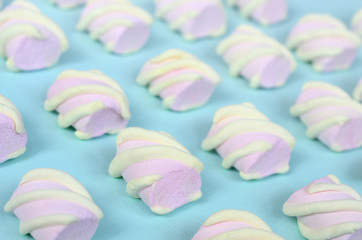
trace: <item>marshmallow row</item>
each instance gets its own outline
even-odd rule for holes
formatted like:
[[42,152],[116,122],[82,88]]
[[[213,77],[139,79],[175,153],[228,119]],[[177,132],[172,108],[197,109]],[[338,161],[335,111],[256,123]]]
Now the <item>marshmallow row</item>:
[[37,70],[49,67],[55,64],[58,60],[63,52],[68,49],[68,41],[66,36],[62,29],[54,22],[40,11],[33,3],[22,0],[16,0],[3,10],[0,14],[0,56],[7,59],[6,64],[7,68],[12,71],[22,71]]
[[289,76],[296,69],[296,63],[291,53],[281,44],[276,40],[266,35],[260,31],[248,25],[240,25],[232,34],[221,42],[217,49],[217,53],[222,56],[224,60],[230,67],[229,73],[235,77],[240,75],[244,77],[248,80],[251,87],[256,88],[260,87],[267,88],[271,88],[284,85]]
[[127,193],[133,197],[142,199],[151,209],[155,214],[166,214],[185,204],[196,200],[201,197],[201,180],[200,173],[203,169],[203,165],[200,160],[193,156],[187,149],[171,136],[164,132],[160,132],[152,131],[140,128],[127,128],[119,132],[117,139],[117,153],[109,167],[109,172],[112,177],[123,177],[127,184]]
[[296,54],[301,60],[312,63],[314,70],[321,72],[327,72],[345,69],[348,69],[355,59],[358,51],[361,44],[361,40],[358,35],[347,29],[347,27],[339,20],[331,16],[322,14],[308,14],[302,18],[292,30],[289,36],[286,44],[289,49],[296,49]]
[[102,210],[95,204],[90,195],[83,185],[70,175],[62,171],[54,169],[34,169],[25,174],[18,187],[4,207],[5,212],[13,212],[20,221],[20,227],[19,229],[21,234],[30,234],[34,239],[39,240],[90,240],[97,229],[99,221],[103,216]]
[[88,31],[92,39],[99,40],[104,44],[107,51],[119,54],[127,54],[137,51],[145,45],[149,37],[150,31],[150,26],[152,23],[152,17],[144,10],[134,5],[129,0],[89,0],[83,12],[77,25],[77,29],[81,31]]
[[247,180],[258,179],[274,174],[287,172],[289,169],[289,162],[291,153],[296,143],[294,137],[286,130],[280,126],[272,122],[262,113],[255,108],[255,106],[249,103],[244,103],[237,105],[230,105],[219,109],[215,114],[213,120],[213,124],[206,138],[201,145],[203,149],[208,151],[215,149],[223,157],[222,166],[226,169],[233,167],[239,171],[241,177]]
[[148,86],[151,94],[160,96],[163,100],[163,106],[168,109],[171,109],[175,111],[184,111],[204,105],[208,100],[212,94],[215,88],[221,81],[220,76],[209,66],[194,56],[181,50],[173,49],[165,52],[159,56],[151,59],[144,65],[137,79],[137,83],[143,86]]
[[23,120],[20,113],[14,104],[8,99],[0,94],[0,163],[1,163],[7,160],[15,158],[21,155],[26,151],[27,135],[24,125]]
[[121,88],[116,81],[107,76],[102,72],[95,70],[84,71],[68,70],[61,73],[49,90],[47,95],[47,99],[44,104],[45,110],[52,111],[56,110],[59,114],[58,121],[59,127],[66,128],[72,125],[76,130],[75,135],[81,139],[88,139],[102,135],[106,133],[111,134],[115,134],[126,126],[130,118],[129,104],[126,96]]
[[324,82],[308,82],[302,87],[302,92],[298,98],[296,104],[291,107],[290,111],[293,116],[298,116],[307,127],[307,136],[310,138],[317,138],[334,151],[343,151],[353,149],[362,146],[362,105],[353,99],[344,91],[338,87]]

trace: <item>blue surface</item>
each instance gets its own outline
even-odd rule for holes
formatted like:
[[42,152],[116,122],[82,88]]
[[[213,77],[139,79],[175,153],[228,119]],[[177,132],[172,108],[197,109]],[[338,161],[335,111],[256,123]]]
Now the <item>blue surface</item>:
[[[319,142],[307,139],[305,135],[305,126],[297,119],[289,116],[289,109],[294,103],[304,82],[312,80],[319,80],[337,84],[350,93],[362,75],[362,52],[349,70],[337,73],[321,74],[314,73],[310,66],[298,60],[298,68],[283,88],[272,90],[251,90],[244,79],[229,77],[228,68],[216,54],[215,49],[220,39],[203,40],[192,43],[184,41],[181,36],[169,30],[165,23],[155,20],[150,40],[141,52],[127,56],[119,56],[106,53],[100,43],[92,41],[87,34],[78,32],[74,28],[82,9],[64,11],[56,8],[44,0],[33,0],[45,14],[52,17],[66,32],[70,41],[70,49],[61,58],[58,65],[48,70],[26,73],[12,73],[7,71],[3,60],[0,60],[0,93],[11,99],[22,113],[29,138],[26,152],[23,156],[0,165],[0,206],[3,207],[25,173],[33,168],[46,167],[61,169],[76,177],[89,191],[96,202],[105,213],[93,240],[131,239],[168,240],[183,240],[190,239],[209,215],[221,209],[241,209],[253,212],[269,224],[274,231],[286,239],[295,240],[303,239],[299,232],[296,220],[282,214],[282,205],[293,192],[317,178],[330,174],[336,174],[343,183],[350,185],[362,194],[362,149],[337,154],[332,152]],[[118,81],[129,98],[132,117],[129,125],[165,131],[173,135],[195,155],[203,161],[205,168],[202,174],[203,183],[202,188],[203,196],[200,200],[184,206],[165,216],[158,216],[152,213],[144,203],[127,195],[125,188],[126,184],[123,179],[114,179],[108,175],[108,167],[116,151],[115,142],[116,136],[105,136],[88,141],[81,141],[75,138],[73,129],[62,129],[57,126],[57,114],[46,112],[42,107],[48,89],[60,72],[67,69],[99,69]],[[200,146],[210,127],[213,114],[219,107],[230,104],[245,102],[251,102],[274,121],[289,130],[297,138],[297,144],[291,159],[291,169],[288,174],[272,176],[262,180],[248,182],[241,179],[236,170],[224,170],[221,166],[221,159],[215,152],[204,152]],[[162,108],[161,100],[150,95],[146,89],[136,84],[135,79],[145,61],[170,48],[180,48],[191,52],[209,64],[223,77],[223,81],[218,87],[207,105],[199,109],[183,113],[173,113]],[[260,28],[284,43],[290,30],[301,16],[307,13],[330,13],[348,24],[353,13],[362,6],[361,0],[302,0],[289,0],[290,15],[286,22],[267,28]],[[0,240],[19,240],[32,238],[23,236],[18,232],[19,222],[14,215],[0,211]],[[227,8],[229,24],[228,34],[239,24],[248,22],[239,15],[238,10]],[[151,0],[134,0],[136,4],[153,13],[155,9]]]

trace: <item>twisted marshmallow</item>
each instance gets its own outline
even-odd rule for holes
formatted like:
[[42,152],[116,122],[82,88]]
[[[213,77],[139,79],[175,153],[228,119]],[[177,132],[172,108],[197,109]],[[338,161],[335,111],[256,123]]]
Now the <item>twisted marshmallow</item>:
[[319,82],[307,82],[303,87],[302,91],[295,105],[291,107],[290,111],[293,116],[299,116],[304,124],[308,127],[307,132],[307,136],[310,138],[317,138],[329,147],[334,151],[341,151],[353,149],[362,146],[362,105],[353,99],[344,91],[338,87],[327,83]]
[[54,169],[33,169],[24,176],[19,185],[3,209],[7,212],[13,212],[20,220],[20,229],[21,234],[26,234],[30,233],[36,240],[90,240],[97,229],[99,220],[103,217],[102,211],[93,201],[86,189],[74,178],[68,174],[62,171]]
[[264,34],[258,30],[248,25],[240,25],[232,34],[220,43],[217,49],[217,53],[223,57],[224,61],[230,65],[230,74],[235,77],[239,75],[243,76],[248,79],[250,86],[255,88],[260,87],[269,88],[283,86],[289,76],[296,68],[296,64],[293,56],[285,47],[276,40]]
[[354,98],[359,101],[362,101],[362,78],[357,85],[353,93]]
[[147,130],[140,128],[127,128],[119,132],[117,140],[117,145],[118,149],[117,154],[109,166],[109,172],[112,177],[123,177],[127,183],[127,191],[129,195],[136,198],[140,198],[150,207],[152,211],[158,214],[166,214],[183,205],[189,202],[195,201],[201,197],[201,180],[200,173],[203,168],[202,162],[195,157],[182,145],[171,136],[166,133]]
[[356,12],[356,13],[353,17],[351,22],[351,26],[352,30],[356,33],[361,37],[362,37],[362,9],[360,9],[360,10]]
[[167,21],[171,29],[179,31],[186,40],[193,40],[208,37],[215,37],[225,34],[227,22],[222,2],[219,0],[183,0],[179,1],[171,0],[155,0],[156,8],[156,16]]
[[86,3],[88,1],[86,0],[48,0],[57,6],[61,8],[72,8],[77,7]]
[[229,5],[239,7],[241,15],[245,18],[251,18],[256,21],[264,25],[269,25],[277,23],[284,20],[287,16],[288,12],[288,8],[286,0],[228,0]]
[[219,84],[221,80],[220,76],[210,67],[194,56],[181,50],[172,49],[167,51],[160,55],[148,61],[143,67],[137,79],[138,83],[143,86],[149,86],[149,90],[152,95],[159,95],[163,100],[164,107],[176,111],[182,111],[187,110],[201,106],[206,103],[212,94],[215,88],[215,86]]
[[276,235],[265,222],[255,215],[249,212],[238,210],[224,210],[216,212],[212,215],[205,221],[200,229],[194,236],[191,240],[221,240],[228,239],[247,240],[251,239],[256,240],[284,240],[280,236]]
[[222,164],[223,168],[227,169],[234,167],[240,172],[240,176],[246,180],[255,179],[259,179],[277,173],[286,173],[289,169],[289,161],[291,152],[295,145],[295,139],[289,132],[280,126],[272,122],[263,114],[256,109],[255,106],[249,103],[245,103],[237,105],[231,105],[221,108],[214,114],[213,125],[202,144],[202,148],[208,151],[214,149],[224,158]]
[[0,95],[0,163],[1,163],[7,160],[15,158],[21,155],[26,151],[27,135],[21,115],[15,105],[13,105],[11,101],[4,96]]
[[347,29],[345,25],[339,20],[329,15],[317,14],[310,14],[303,17],[293,29],[290,34],[286,44],[291,49],[297,49],[296,55],[302,60],[313,63],[313,67],[316,71],[323,72],[327,72],[349,68],[356,56],[361,42],[360,38],[354,33]]
[[59,114],[58,121],[59,127],[66,128],[72,125],[76,130],[75,135],[81,139],[88,139],[102,135],[106,133],[110,134],[114,134],[126,126],[130,117],[129,104],[126,96],[116,81],[115,81],[101,72],[96,70],[84,71],[69,70],[61,73],[55,82],[50,88],[47,95],[47,99],[44,105],[46,110],[51,111],[56,110]]
[[355,240],[360,239],[362,226],[362,200],[359,194],[352,188],[339,182],[338,178],[332,175],[318,179],[301,189],[292,194],[283,207],[283,212],[289,216],[297,217],[300,231],[305,238],[312,240]]
[[145,11],[140,8],[135,6],[129,0],[89,0],[82,14],[77,26],[77,29],[81,31],[88,31],[93,39],[99,40],[105,44],[106,50],[112,52],[120,54],[125,54],[137,51],[144,46],[148,39],[150,32],[150,26],[153,20],[151,16]]
[[7,68],[12,71],[23,71],[43,69],[54,65],[58,60],[62,53],[68,49],[68,41],[64,33],[55,22],[41,13],[39,9],[33,4],[27,1],[21,0],[16,0],[2,11],[0,14],[0,56],[7,59],[6,64]]

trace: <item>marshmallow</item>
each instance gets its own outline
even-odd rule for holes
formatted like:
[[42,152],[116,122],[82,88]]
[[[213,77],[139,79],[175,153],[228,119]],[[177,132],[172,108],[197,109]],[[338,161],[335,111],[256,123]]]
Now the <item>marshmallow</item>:
[[356,13],[353,17],[351,22],[351,26],[352,30],[356,33],[361,37],[362,37],[362,9],[360,9],[360,10],[356,12]]

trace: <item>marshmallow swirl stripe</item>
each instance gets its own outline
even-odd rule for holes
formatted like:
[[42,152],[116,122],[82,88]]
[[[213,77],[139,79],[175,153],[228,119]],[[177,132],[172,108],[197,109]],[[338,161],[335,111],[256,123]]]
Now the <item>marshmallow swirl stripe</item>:
[[117,138],[117,146],[118,150],[116,155],[109,167],[109,174],[113,177],[123,177],[127,184],[126,190],[129,195],[136,198],[141,198],[151,209],[156,214],[166,214],[183,205],[201,198],[202,194],[200,190],[201,186],[201,180],[200,173],[203,169],[203,165],[200,160],[195,157],[182,145],[171,136],[164,132],[159,132],[133,127],[121,130]]
[[269,88],[278,87],[284,85],[289,76],[296,68],[296,62],[289,50],[276,40],[266,35],[260,31],[248,25],[240,25],[233,33],[219,44],[217,50],[218,55],[222,56],[224,60],[230,67],[229,74],[235,77],[239,75],[243,76],[248,80],[251,87],[256,88],[260,87]]
[[270,121],[264,114],[259,111],[250,102],[237,105],[231,105],[220,108],[215,114],[213,120],[213,124],[206,138],[201,145],[203,149],[208,151],[215,149],[224,158],[222,162],[222,167],[226,169],[234,167],[239,171],[240,176],[246,180],[258,179],[279,173],[286,173],[289,169],[289,162],[291,153],[296,143],[294,137],[286,130],[280,126]]
[[156,16],[165,20],[171,29],[179,31],[186,40],[194,40],[209,37],[217,37],[223,35],[226,30],[227,20],[222,1],[220,0],[180,0],[176,1],[172,0],[155,0],[156,12]]
[[163,100],[163,106],[168,109],[171,109],[175,111],[183,111],[195,108],[204,105],[208,100],[214,91],[216,85],[218,85],[221,81],[221,77],[209,66],[194,56],[181,50],[175,49],[171,49],[156,57],[149,60],[143,67],[137,79],[137,83],[143,86],[148,86],[150,94],[160,96]]
[[18,187],[4,207],[5,212],[13,212],[20,219],[20,227],[19,229],[21,234],[26,234],[30,233],[36,240],[52,239],[63,240],[90,240],[98,227],[98,223],[103,216],[103,212],[94,202],[87,190],[74,178],[70,175],[62,171],[54,169],[38,168],[40,169],[34,169],[25,174]]
[[361,44],[361,40],[358,35],[347,29],[347,27],[339,20],[329,15],[319,14],[308,14],[303,17],[292,30],[289,36],[286,44],[289,49],[296,49],[296,54],[301,60],[312,63],[314,70],[320,72],[327,72],[339,70],[348,69],[355,59],[358,51]]
[[21,155],[26,151],[27,135],[24,125],[22,117],[20,113],[14,104],[8,99],[0,94],[0,163],[1,163],[7,160],[15,158]]
[[25,71],[42,69],[54,65],[58,60],[62,53],[68,49],[69,45],[66,35],[60,27],[48,17],[41,13],[39,9],[35,5],[30,2],[22,0],[17,0],[13,2],[0,13],[0,56],[7,59],[6,64],[7,68],[12,71]]
[[49,0],[50,2],[54,4],[58,7],[66,9],[71,8],[77,7],[86,3],[88,1],[86,0]]
[[357,11],[355,15],[353,17],[351,23],[351,27],[353,31],[357,33],[361,38],[362,36],[362,7],[361,9]]
[[362,200],[360,196],[354,189],[347,185],[341,184],[337,177],[333,175],[329,175],[318,179],[292,194],[283,207],[283,212],[288,216],[297,217],[299,228],[303,236],[310,240],[355,240],[360,239],[362,228]]
[[344,91],[338,87],[325,82],[307,82],[303,87],[300,95],[295,105],[291,107],[290,112],[293,116],[299,116],[303,123],[308,127],[307,132],[307,136],[310,138],[317,138],[334,151],[338,152],[357,148],[362,146],[362,105],[353,99]]
[[267,224],[258,217],[250,212],[239,210],[222,210],[213,214],[205,221],[200,229],[194,236],[191,240],[223,240],[227,239],[250,240],[250,239],[257,240],[284,240],[283,238],[274,233]]
[[44,104],[45,109],[49,111],[56,110],[59,114],[58,121],[59,127],[66,128],[72,125],[76,130],[75,135],[81,139],[88,139],[102,135],[106,133],[110,134],[114,134],[126,126],[130,118],[129,104],[126,96],[117,82],[98,70],[81,71],[73,70],[68,70],[61,73],[55,82],[50,88],[47,95],[47,99]]
[[240,10],[241,15],[245,18],[251,18],[256,21],[264,25],[271,25],[283,21],[287,17],[288,13],[288,6],[286,0],[228,0],[228,4],[231,6],[237,6]]
[[83,12],[77,25],[77,29],[81,31],[88,31],[92,39],[98,40],[105,44],[105,47],[107,51],[119,54],[127,54],[137,51],[145,45],[149,37],[150,31],[150,26],[153,21],[152,16],[142,9],[134,5],[129,0],[89,0]]
[[358,83],[353,93],[354,98],[359,101],[362,101],[362,78]]

